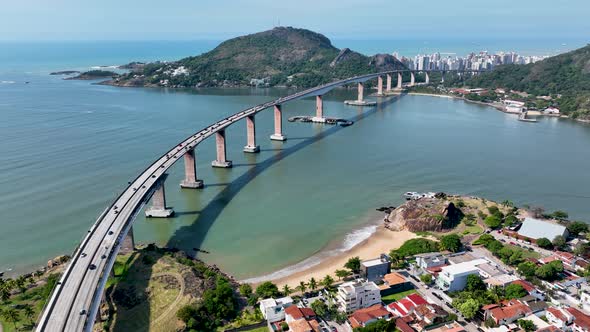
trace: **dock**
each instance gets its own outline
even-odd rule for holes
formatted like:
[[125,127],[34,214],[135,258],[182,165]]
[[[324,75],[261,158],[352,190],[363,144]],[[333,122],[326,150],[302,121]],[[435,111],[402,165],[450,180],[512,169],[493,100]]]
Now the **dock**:
[[528,122],[537,122],[537,119],[533,119],[527,118],[527,112],[525,111],[520,114],[518,118],[519,121]]

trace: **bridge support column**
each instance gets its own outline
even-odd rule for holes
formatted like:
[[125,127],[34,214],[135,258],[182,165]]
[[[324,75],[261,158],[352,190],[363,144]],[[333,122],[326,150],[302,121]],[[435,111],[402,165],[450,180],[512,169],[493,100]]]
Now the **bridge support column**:
[[224,168],[228,168],[232,167],[232,161],[227,160],[226,153],[226,145],[225,130],[223,129],[216,132],[216,143],[217,159],[211,162],[213,167]]
[[358,94],[357,101],[359,102],[363,102],[364,100],[364,83],[360,82],[358,84]]
[[281,141],[285,141],[287,138],[283,135],[282,130],[282,106],[280,105],[275,105],[274,108],[274,134],[270,136],[271,141],[272,140]]
[[429,84],[430,81],[429,74],[428,72],[425,72],[425,83],[428,84]]
[[411,87],[415,85],[415,74],[412,70],[412,72],[410,72],[411,78],[410,85],[408,86],[412,86]]
[[441,83],[444,83],[444,76],[445,74],[444,70],[441,74]]
[[198,179],[196,175],[196,165],[195,150],[190,148],[184,155],[185,179],[180,183],[180,187],[183,188],[196,189],[203,188],[203,181]]
[[402,73],[398,72],[397,77],[398,75],[397,80],[397,89],[402,89],[403,78],[402,77]]
[[154,193],[152,197],[152,204],[145,212],[146,217],[155,218],[164,218],[171,217],[175,212],[171,209],[166,207],[165,188],[164,182],[165,182],[166,175],[163,175],[156,184],[157,188]]
[[133,231],[133,227],[131,225],[128,232],[121,245],[120,249],[119,254],[127,254],[133,252],[135,249],[134,235]]
[[250,115],[246,117],[247,135],[247,144],[244,148],[243,151],[249,153],[256,153],[260,151],[260,147],[256,144],[256,139],[255,134],[256,136],[255,123],[255,119],[254,115]]
[[383,96],[383,79],[380,75],[378,78],[377,93],[378,96]]
[[392,82],[392,78],[391,74],[387,74],[386,81],[386,91],[390,91],[391,89]]
[[317,97],[316,95],[316,112],[315,117],[312,118],[313,123],[314,122],[318,122],[322,123],[326,122],[326,120],[323,116],[323,104],[322,95],[318,95]]

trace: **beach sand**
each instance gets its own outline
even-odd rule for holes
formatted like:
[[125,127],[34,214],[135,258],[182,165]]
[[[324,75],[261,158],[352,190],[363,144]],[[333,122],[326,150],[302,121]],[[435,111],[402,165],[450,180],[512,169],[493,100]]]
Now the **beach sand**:
[[393,231],[386,229],[383,225],[379,225],[375,233],[349,250],[335,256],[329,257],[324,260],[319,264],[311,267],[302,271],[296,272],[288,276],[272,280],[275,283],[280,287],[287,284],[293,289],[302,281],[308,282],[311,277],[315,278],[318,282],[329,274],[336,280],[338,280],[334,273],[338,269],[344,269],[343,266],[351,257],[359,256],[361,260],[366,259],[378,258],[381,253],[389,254],[390,250],[398,248],[407,240],[418,237],[417,235],[409,231]]

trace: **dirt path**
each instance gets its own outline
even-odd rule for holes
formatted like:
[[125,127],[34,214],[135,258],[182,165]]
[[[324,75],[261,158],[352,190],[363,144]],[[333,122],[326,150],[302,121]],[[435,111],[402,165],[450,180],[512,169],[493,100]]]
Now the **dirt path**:
[[185,288],[184,278],[178,273],[174,273],[166,272],[164,273],[159,273],[154,275],[153,277],[156,277],[168,275],[174,276],[180,284],[180,290],[178,295],[176,298],[160,316],[155,319],[148,325],[152,326],[156,325],[165,318],[169,318],[170,314],[175,315],[177,308],[178,303],[182,300]]

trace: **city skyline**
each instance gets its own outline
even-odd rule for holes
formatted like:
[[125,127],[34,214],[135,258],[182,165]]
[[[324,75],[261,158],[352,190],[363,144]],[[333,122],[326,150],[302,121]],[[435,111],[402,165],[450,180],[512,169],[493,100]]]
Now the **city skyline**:
[[512,38],[516,36],[524,38],[586,38],[590,25],[584,16],[590,9],[590,3],[580,0],[569,1],[568,6],[555,6],[546,1],[523,0],[518,2],[502,0],[491,3],[475,4],[465,0],[446,2],[397,3],[383,0],[355,1],[350,0],[317,2],[303,0],[296,3],[279,3],[263,0],[245,2],[241,0],[231,1],[223,0],[213,3],[190,3],[174,1],[164,3],[151,1],[141,2],[134,0],[121,3],[109,0],[98,3],[84,3],[66,0],[48,3],[38,0],[5,3],[0,14],[0,40],[22,41],[55,40],[156,40],[223,39],[269,29],[276,25],[300,27],[320,32],[331,38],[367,39],[390,38],[434,38],[442,36],[453,36],[457,38]]

